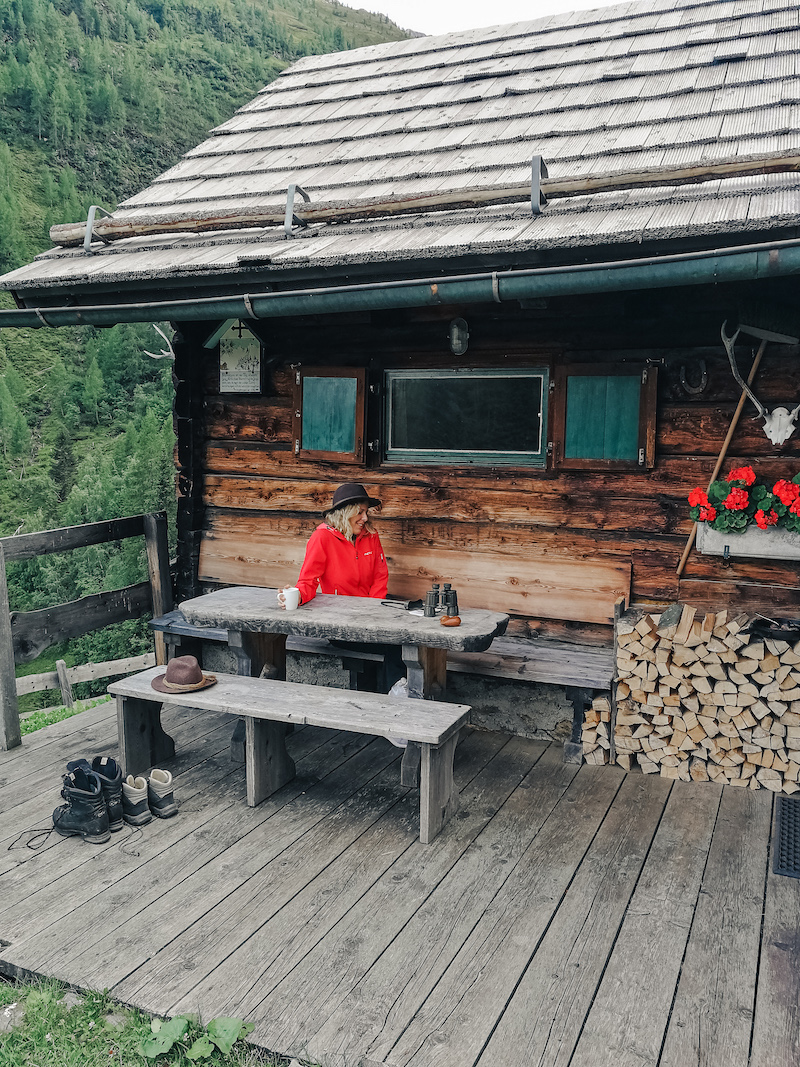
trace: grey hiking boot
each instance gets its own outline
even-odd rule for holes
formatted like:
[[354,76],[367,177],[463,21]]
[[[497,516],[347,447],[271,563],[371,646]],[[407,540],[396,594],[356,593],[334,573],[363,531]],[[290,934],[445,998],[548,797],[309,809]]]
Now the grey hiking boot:
[[123,818],[126,823],[135,826],[141,826],[151,821],[152,814],[148,805],[148,791],[147,780],[143,777],[128,776],[122,783],[122,800]]
[[159,818],[167,818],[178,814],[178,808],[173,795],[173,781],[171,772],[159,769],[153,769],[148,780],[148,801],[151,812]]
[[103,795],[100,779],[94,772],[79,764],[68,774],[64,776],[61,794],[67,803],[56,808],[53,812],[53,823],[55,831],[64,836],[79,835],[91,843],[105,843],[110,837],[108,811]]
[[109,817],[109,828],[112,833],[123,829],[122,788],[122,774],[121,769],[113,758],[105,756],[98,756],[93,759],[91,766],[85,758],[67,762],[67,770],[71,772],[80,766],[95,772],[99,778]]

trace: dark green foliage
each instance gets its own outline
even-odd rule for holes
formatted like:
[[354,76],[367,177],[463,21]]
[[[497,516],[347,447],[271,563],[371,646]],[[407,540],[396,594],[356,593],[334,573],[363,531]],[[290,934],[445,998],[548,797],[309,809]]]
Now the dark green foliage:
[[[384,17],[319,0],[0,0],[0,273],[23,264],[48,246],[51,225],[85,219],[91,203],[111,210],[121,200],[144,187],[299,56],[403,38],[404,34]],[[144,354],[163,345],[149,324],[100,329],[0,330],[0,536],[166,509],[173,539],[175,503],[173,456],[171,363]],[[33,610],[141,581],[147,577],[143,540],[137,539],[8,565],[11,610]],[[146,623],[138,619],[74,641],[58,650],[69,665],[139,654],[153,647]],[[79,696],[104,689],[105,681],[77,687]],[[54,669],[48,664],[26,666],[26,673]],[[0,292],[0,306],[12,307],[11,298]]]

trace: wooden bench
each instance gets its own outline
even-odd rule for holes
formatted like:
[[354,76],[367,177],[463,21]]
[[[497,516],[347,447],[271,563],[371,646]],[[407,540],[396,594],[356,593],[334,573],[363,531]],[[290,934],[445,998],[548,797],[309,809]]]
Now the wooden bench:
[[245,761],[248,805],[256,806],[295,776],[295,766],[285,747],[286,726],[302,724],[408,741],[402,769],[402,784],[414,785],[419,777],[420,795],[420,840],[426,844],[433,840],[458,806],[453,779],[453,759],[460,730],[468,721],[470,707],[429,700],[393,700],[381,695],[234,675],[217,674],[217,685],[189,693],[164,694],[153,689],[150,681],[164,669],[157,667],[111,684],[108,691],[116,697],[120,758],[124,774],[141,774],[175,756],[174,740],[161,727],[160,714],[162,704],[189,706],[203,710],[242,716],[246,724]]

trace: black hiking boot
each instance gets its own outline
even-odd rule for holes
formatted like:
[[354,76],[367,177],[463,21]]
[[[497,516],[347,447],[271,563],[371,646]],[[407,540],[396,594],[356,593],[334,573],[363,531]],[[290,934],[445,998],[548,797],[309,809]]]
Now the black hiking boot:
[[61,794],[67,803],[56,808],[53,813],[54,829],[63,836],[79,835],[91,843],[105,843],[110,837],[108,812],[103,795],[101,783],[97,774],[81,765],[77,765],[69,774],[64,776]]
[[67,762],[67,770],[71,772],[81,765],[87,772],[91,770],[97,775],[100,781],[103,795],[108,811],[110,832],[120,831],[124,827],[122,799],[122,773],[121,769],[113,758],[105,756],[98,756],[93,759],[91,766],[85,758]]

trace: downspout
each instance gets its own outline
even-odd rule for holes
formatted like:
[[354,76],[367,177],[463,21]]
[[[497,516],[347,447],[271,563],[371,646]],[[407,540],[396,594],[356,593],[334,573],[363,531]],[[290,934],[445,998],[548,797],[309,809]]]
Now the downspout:
[[468,303],[487,303],[594,293],[758,280],[800,273],[800,241],[782,241],[769,243],[625,261],[369,283],[335,287],[184,300],[77,307],[57,307],[0,311],[0,328],[81,325],[105,326],[130,322],[251,319]]

